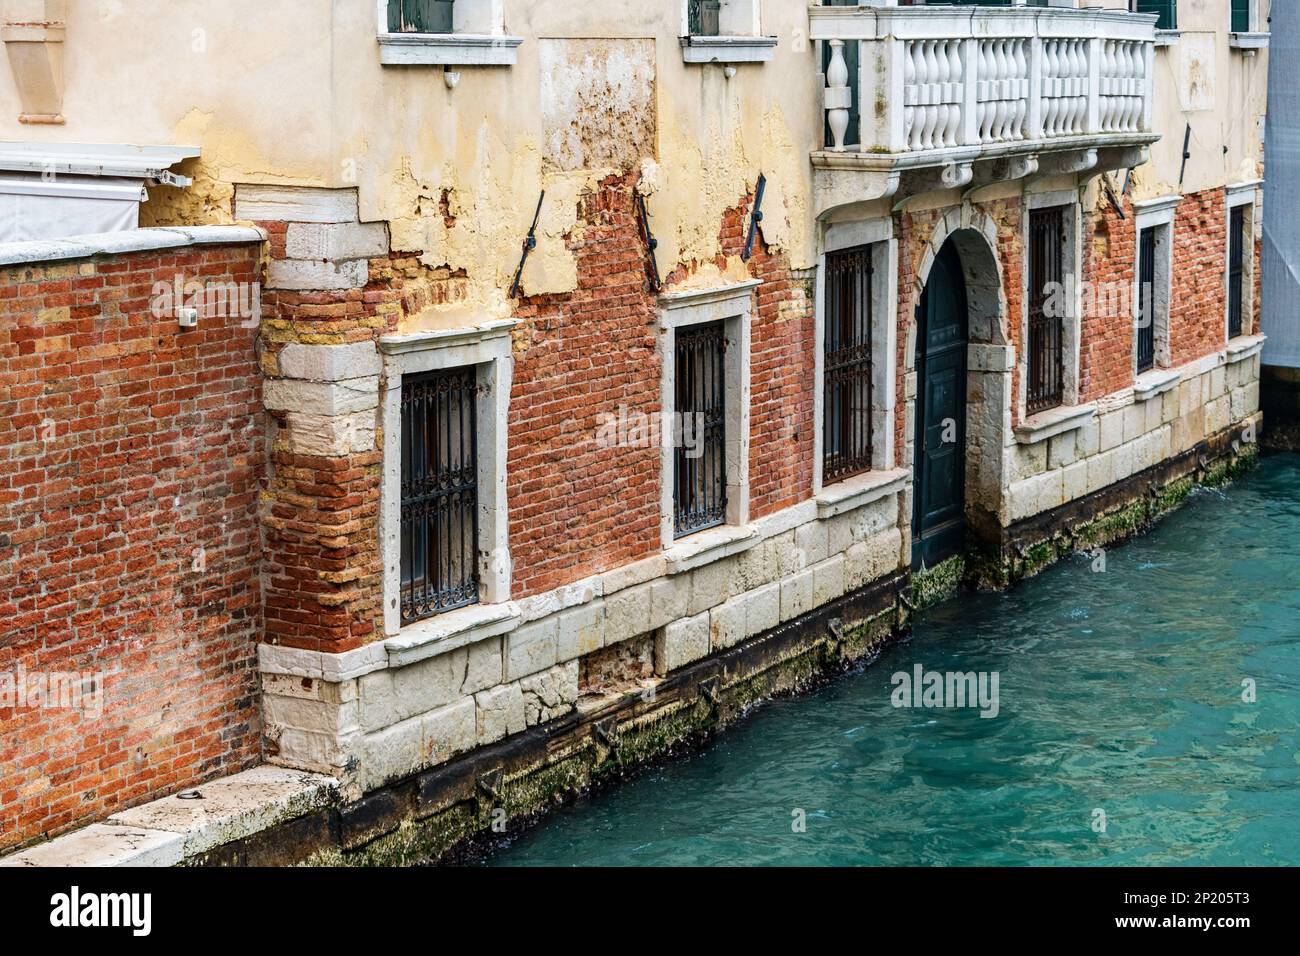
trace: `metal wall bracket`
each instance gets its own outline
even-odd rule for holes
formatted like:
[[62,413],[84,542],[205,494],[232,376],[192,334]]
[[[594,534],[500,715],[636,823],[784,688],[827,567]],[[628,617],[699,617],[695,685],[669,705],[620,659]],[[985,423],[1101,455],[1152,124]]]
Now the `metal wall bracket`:
[[755,199],[745,246],[741,256],[743,261],[749,261],[752,256],[758,226],[763,220],[762,206],[765,192],[766,180],[765,176],[760,173],[755,192]]
[[658,292],[662,288],[662,284],[657,262],[656,251],[658,244],[650,229],[649,215],[644,195],[637,193],[637,206],[642,237],[647,249],[647,276],[652,292]]
[[509,297],[513,299],[519,295],[522,279],[522,274],[531,251],[535,250],[537,245],[536,232],[545,196],[544,189],[539,198],[533,221],[526,238],[523,242],[521,259],[510,289]]

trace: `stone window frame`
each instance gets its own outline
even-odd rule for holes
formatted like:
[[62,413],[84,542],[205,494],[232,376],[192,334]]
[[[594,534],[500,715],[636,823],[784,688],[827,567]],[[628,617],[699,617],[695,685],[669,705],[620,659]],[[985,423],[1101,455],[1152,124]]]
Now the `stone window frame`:
[[1242,330],[1241,339],[1251,337],[1257,325],[1255,289],[1257,224],[1260,220],[1258,213],[1258,203],[1262,181],[1256,180],[1229,184],[1225,188],[1224,226],[1225,246],[1223,271],[1224,308],[1223,342],[1233,341],[1228,334],[1230,315],[1230,297],[1229,288],[1231,264],[1231,216],[1234,209],[1245,206],[1244,229],[1249,242],[1244,246],[1245,260],[1243,273]]
[[[814,321],[813,495],[817,496],[871,482],[874,476],[892,478],[895,459],[895,432],[897,344],[896,304],[898,300],[898,245],[892,217],[829,224],[825,230],[816,275]],[[824,379],[825,307],[826,254],[862,246],[871,246],[873,278],[873,289],[871,416],[872,431],[871,468],[868,472],[826,485],[824,481]]]
[[[1019,421],[1031,431],[1036,422],[1072,417],[1072,411],[1080,409],[1080,360],[1082,325],[1082,250],[1081,231],[1083,216],[1079,188],[1071,188],[1025,194],[1021,222],[1022,270],[1019,347],[1016,359],[1018,380],[1016,398]],[[1036,210],[1062,206],[1065,224],[1063,277],[1072,288],[1067,304],[1070,311],[1062,331],[1062,404],[1029,417],[1027,410],[1029,320],[1030,226],[1030,213]]]
[[[379,402],[383,458],[380,501],[380,553],[383,565],[383,616],[385,637],[414,636],[422,629],[440,633],[455,625],[457,617],[482,618],[484,606],[503,605],[510,601],[512,563],[509,549],[506,471],[508,451],[508,409],[513,376],[512,330],[517,320],[500,320],[478,328],[383,336],[378,343],[385,367]],[[480,603],[402,626],[400,611],[401,565],[401,401],[403,376],[474,366],[480,391],[477,406],[477,433]]]
[[[735,537],[749,535],[749,473],[751,401],[751,332],[754,292],[762,283],[756,279],[720,288],[669,292],[660,295],[659,352],[661,363],[661,545],[668,557],[730,544]],[[674,534],[674,504],[673,491],[675,434],[672,427],[675,410],[676,329],[722,320],[729,345],[725,356],[727,515],[725,524],[678,539]]]
[[454,15],[458,24],[450,34],[417,33],[394,33],[388,31],[388,15],[390,0],[377,0],[377,37],[380,48],[380,61],[382,65],[511,66],[517,64],[517,50],[523,41],[523,37],[507,35],[504,23],[504,0],[456,0]]
[[[1183,197],[1179,193],[1134,203],[1134,273],[1131,297],[1134,343],[1131,370],[1140,392],[1145,380],[1163,379],[1172,364],[1172,354],[1170,346],[1170,328],[1176,211]],[[1157,229],[1156,277],[1154,290],[1155,358],[1154,367],[1141,375],[1137,374],[1137,322],[1140,314],[1141,296],[1139,262],[1141,233],[1148,228]]]
[[684,62],[690,64],[718,63],[728,65],[740,63],[758,63],[770,61],[773,57],[778,41],[776,37],[766,37],[761,35],[761,0],[721,0],[723,29],[732,29],[717,36],[691,35],[689,27],[689,0],[680,0],[680,21],[679,34]]

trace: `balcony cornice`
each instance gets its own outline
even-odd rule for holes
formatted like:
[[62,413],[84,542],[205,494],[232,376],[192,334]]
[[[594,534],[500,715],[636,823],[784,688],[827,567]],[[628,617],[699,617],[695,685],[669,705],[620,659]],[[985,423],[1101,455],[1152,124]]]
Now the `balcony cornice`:
[[902,7],[886,7],[810,6],[810,38],[816,40],[843,39],[847,40],[898,39],[936,39],[1046,37],[1100,38],[1118,40],[1153,40],[1157,15],[1132,13],[1120,10],[1054,8]]

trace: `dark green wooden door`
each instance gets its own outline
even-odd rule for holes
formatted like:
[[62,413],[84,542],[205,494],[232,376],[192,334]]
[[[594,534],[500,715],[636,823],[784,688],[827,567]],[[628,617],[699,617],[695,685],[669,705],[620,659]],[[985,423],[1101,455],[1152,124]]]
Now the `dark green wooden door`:
[[916,363],[918,378],[916,406],[913,529],[913,567],[931,567],[962,550],[964,537],[967,334],[967,304],[960,258],[951,240],[942,249],[931,270],[918,312]]

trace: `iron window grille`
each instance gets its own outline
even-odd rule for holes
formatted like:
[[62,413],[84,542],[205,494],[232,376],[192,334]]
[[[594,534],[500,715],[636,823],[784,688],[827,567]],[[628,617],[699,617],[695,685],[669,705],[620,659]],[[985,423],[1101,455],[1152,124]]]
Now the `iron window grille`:
[[726,438],[726,384],[724,323],[719,321],[678,329],[675,338],[675,409],[679,421],[674,451],[674,533],[677,538],[725,523],[727,512]]
[[401,500],[401,621],[406,624],[474,603],[479,599],[478,546],[477,375],[474,367],[403,377],[401,404],[402,451]]
[[455,0],[388,0],[388,28],[390,33],[408,33],[451,34],[454,30],[453,9]]
[[689,0],[688,7],[688,28],[690,36],[718,36],[720,32],[720,22],[721,0]]
[[1136,338],[1137,370],[1138,374],[1151,370],[1155,364],[1155,320],[1156,228],[1146,228],[1141,231],[1139,239],[1139,319]]
[[823,480],[830,483],[870,470],[873,438],[871,416],[873,276],[871,246],[862,247],[826,254],[826,317],[824,339],[823,455]]
[[1229,292],[1229,306],[1228,337],[1233,338],[1243,334],[1244,318],[1243,314],[1244,308],[1245,206],[1237,206],[1230,211]]
[[1057,315],[1052,303],[1064,301],[1058,291],[1062,288],[1065,215],[1061,206],[1030,212],[1029,327],[1027,392],[1027,410],[1030,415],[1062,405],[1063,399],[1063,315]]

